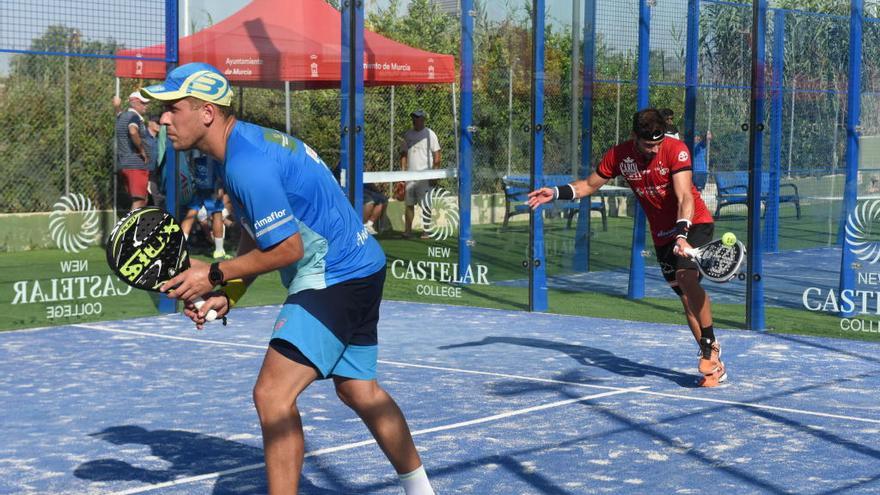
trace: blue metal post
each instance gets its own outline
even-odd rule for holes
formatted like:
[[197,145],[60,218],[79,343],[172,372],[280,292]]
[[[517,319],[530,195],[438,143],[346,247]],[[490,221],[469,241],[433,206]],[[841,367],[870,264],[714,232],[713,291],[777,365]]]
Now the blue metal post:
[[175,67],[179,60],[179,30],[178,26],[179,20],[178,0],[166,0],[165,37],[166,54],[165,55],[167,66],[169,71]]
[[684,140],[689,150],[694,150],[695,127],[697,98],[699,45],[699,28],[700,0],[688,0],[687,29],[686,39],[685,82],[684,135]]
[[784,91],[784,49],[786,17],[786,11],[778,8],[774,13],[774,24],[771,75],[771,88],[770,137],[768,198],[766,202],[766,209],[764,217],[764,252],[776,252],[780,249],[778,245],[779,237],[779,196],[782,149]]
[[[594,90],[596,25],[596,0],[585,0],[583,53],[582,110],[582,124],[581,134],[582,138],[581,161],[578,173],[578,179],[585,179],[591,174],[592,152],[593,97]],[[591,206],[592,198],[587,197],[580,200],[578,219],[575,237],[573,267],[574,271],[589,271],[590,256]]]
[[[166,72],[173,70],[177,65],[179,58],[178,21],[178,0],[166,0],[165,37],[166,55]],[[174,150],[170,140],[166,140],[165,184],[166,196],[166,208],[173,216],[177,216],[179,209],[178,179],[179,175],[178,154]],[[177,300],[168,298],[166,294],[160,294],[158,304],[159,313],[173,313],[177,311]]]
[[[864,10],[864,0],[851,0],[849,51],[849,65],[847,103],[847,116],[846,173],[841,224],[844,225],[847,218],[856,207],[857,201],[857,184],[859,152],[859,129],[861,109],[860,104],[862,82],[861,77]],[[855,258],[847,243],[843,241],[840,274],[840,291],[853,290],[855,286],[855,274],[853,266]],[[843,313],[844,317],[853,316],[853,313]]]
[[[645,291],[645,264],[643,253],[645,249],[646,227],[646,219],[645,214],[638,201],[637,197],[633,194],[634,210],[634,221],[631,250],[627,298],[632,299],[640,299],[644,297]],[[650,33],[650,8],[647,0],[639,0],[639,42],[637,88],[637,108],[640,110],[649,107],[649,93]]]
[[765,72],[766,68],[765,43],[765,33],[767,6],[766,0],[756,0],[753,4],[752,47],[751,66],[751,105],[749,129],[750,133],[749,162],[750,166],[748,194],[748,259],[746,289],[746,326],[753,330],[765,329],[762,270],[761,229],[762,161],[763,137],[765,114]]
[[[533,0],[532,37],[532,55],[531,122],[530,144],[531,160],[530,189],[534,190],[543,186],[543,141],[544,137],[543,120],[544,58],[545,0]],[[544,311],[548,309],[548,300],[546,276],[544,237],[544,226],[542,209],[530,212],[530,243],[529,311]]]
[[357,1],[346,2],[342,9],[341,24],[342,63],[341,70],[341,97],[342,107],[341,118],[342,142],[340,158],[340,169],[345,171],[345,188],[349,200],[357,212],[361,211],[363,192],[363,129],[364,123],[363,86],[363,28],[364,24],[363,9],[363,2]]
[[473,116],[473,37],[474,33],[473,20],[475,13],[473,6],[473,0],[461,0],[461,58],[460,81],[460,106],[461,116],[459,132],[460,139],[459,160],[459,218],[460,222],[458,267],[461,267],[458,273],[466,273],[471,263],[472,230],[471,225],[472,178]]

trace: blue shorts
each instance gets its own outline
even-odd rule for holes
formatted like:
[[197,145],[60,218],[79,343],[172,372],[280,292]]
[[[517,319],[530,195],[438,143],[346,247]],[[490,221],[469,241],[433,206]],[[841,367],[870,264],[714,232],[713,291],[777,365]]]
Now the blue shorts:
[[199,211],[203,205],[204,206],[209,216],[214,213],[221,212],[223,211],[224,205],[222,199],[218,199],[214,198],[214,192],[212,191],[196,190],[193,194],[191,201],[187,206],[187,210],[192,210]]
[[387,204],[388,198],[378,191],[368,188],[363,188],[363,203],[365,204],[372,203],[376,205]]
[[270,346],[290,359],[316,369],[320,379],[334,376],[366,380],[376,379],[378,347],[377,327],[385,275],[385,268],[367,277],[345,281],[322,289],[309,289],[290,295],[285,302],[276,321]]

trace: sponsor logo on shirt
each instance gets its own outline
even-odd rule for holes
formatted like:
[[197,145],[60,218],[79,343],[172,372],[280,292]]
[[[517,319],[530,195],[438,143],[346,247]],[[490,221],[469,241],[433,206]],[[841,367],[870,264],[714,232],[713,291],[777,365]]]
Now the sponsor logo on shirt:
[[627,157],[619,164],[619,168],[622,174],[629,180],[640,180],[642,177],[641,173],[638,169],[638,166],[635,161],[631,157]]
[[678,156],[678,160],[681,162],[686,162],[689,158],[688,152],[686,151],[681,151]]
[[310,147],[306,144],[304,144],[304,146],[306,154],[316,161],[321,162],[321,160],[317,153]]
[[370,236],[365,227],[363,229],[356,234],[356,242],[359,247],[364,246]]
[[286,208],[278,211],[273,212],[266,217],[259,220],[254,223],[254,229],[258,230],[274,221],[279,219],[283,217],[286,213]]

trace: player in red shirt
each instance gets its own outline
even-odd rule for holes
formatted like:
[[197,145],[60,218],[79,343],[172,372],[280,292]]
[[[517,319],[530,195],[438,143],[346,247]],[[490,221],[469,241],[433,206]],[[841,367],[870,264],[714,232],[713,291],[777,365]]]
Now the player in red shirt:
[[701,246],[711,241],[714,228],[713,219],[693,183],[690,152],[681,140],[665,136],[666,122],[657,109],[644,109],[633,116],[632,138],[610,149],[590,177],[557,187],[545,187],[529,193],[528,205],[533,208],[552,201],[579,199],[593,194],[613,177],[623,176],[638,199],[648,219],[658,261],[664,277],[682,301],[688,324],[700,348],[699,372],[704,374],[698,385],[707,387],[716,386],[727,379],[724,365],[720,359],[720,346],[714,335],[710,298],[701,285],[696,263],[685,254],[687,249]]

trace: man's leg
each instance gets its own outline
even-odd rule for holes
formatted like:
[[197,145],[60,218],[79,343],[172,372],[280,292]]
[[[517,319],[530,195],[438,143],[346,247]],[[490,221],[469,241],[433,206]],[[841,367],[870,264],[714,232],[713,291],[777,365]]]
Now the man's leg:
[[267,351],[260,373],[253,391],[253,398],[261,425],[269,491],[269,495],[293,494],[297,493],[304,455],[304,439],[301,419],[296,403],[299,394],[317,378],[317,372],[312,368],[291,360],[270,347]]
[[414,216],[414,205],[406,205],[405,212],[405,226],[404,235],[412,235],[412,224]]
[[372,213],[374,209],[375,205],[373,202],[367,202],[363,204],[363,222],[365,223],[371,219]]
[[226,254],[224,246],[224,225],[222,215],[222,211],[216,211],[211,214],[212,220],[212,235],[214,246],[213,259],[226,259]]
[[403,414],[391,396],[381,388],[376,380],[362,380],[338,377],[333,377],[338,397],[363,420],[380,447],[399,475],[406,475],[401,479],[407,494],[430,495],[434,493],[424,471],[420,457],[415,447],[409,427]]
[[382,217],[384,213],[387,203],[380,203],[376,204],[372,211],[370,219],[374,224],[378,223]]
[[147,205],[148,190],[149,172],[145,170],[131,170],[127,172],[127,178],[128,190],[132,200],[131,209],[133,210]]
[[375,210],[376,204],[371,201],[363,204],[363,219],[364,227],[370,235],[377,235],[378,233],[375,228],[372,218],[373,211]]
[[699,344],[702,334],[701,329],[712,325],[711,303],[708,295],[700,284],[697,270],[684,269],[686,270],[676,270],[676,281],[681,291],[680,297],[686,314],[688,325],[692,332],[697,343]]
[[700,386],[715,386],[727,379],[724,363],[720,359],[720,346],[714,337],[714,333],[710,299],[700,284],[698,272],[692,269],[681,269],[676,271],[676,279],[682,292],[682,298],[689,325],[697,340],[701,353],[698,370],[705,376],[700,382]]
[[186,240],[188,240],[194,222],[197,214],[197,210],[193,209],[189,209],[186,214],[184,218],[181,222],[181,229]]

